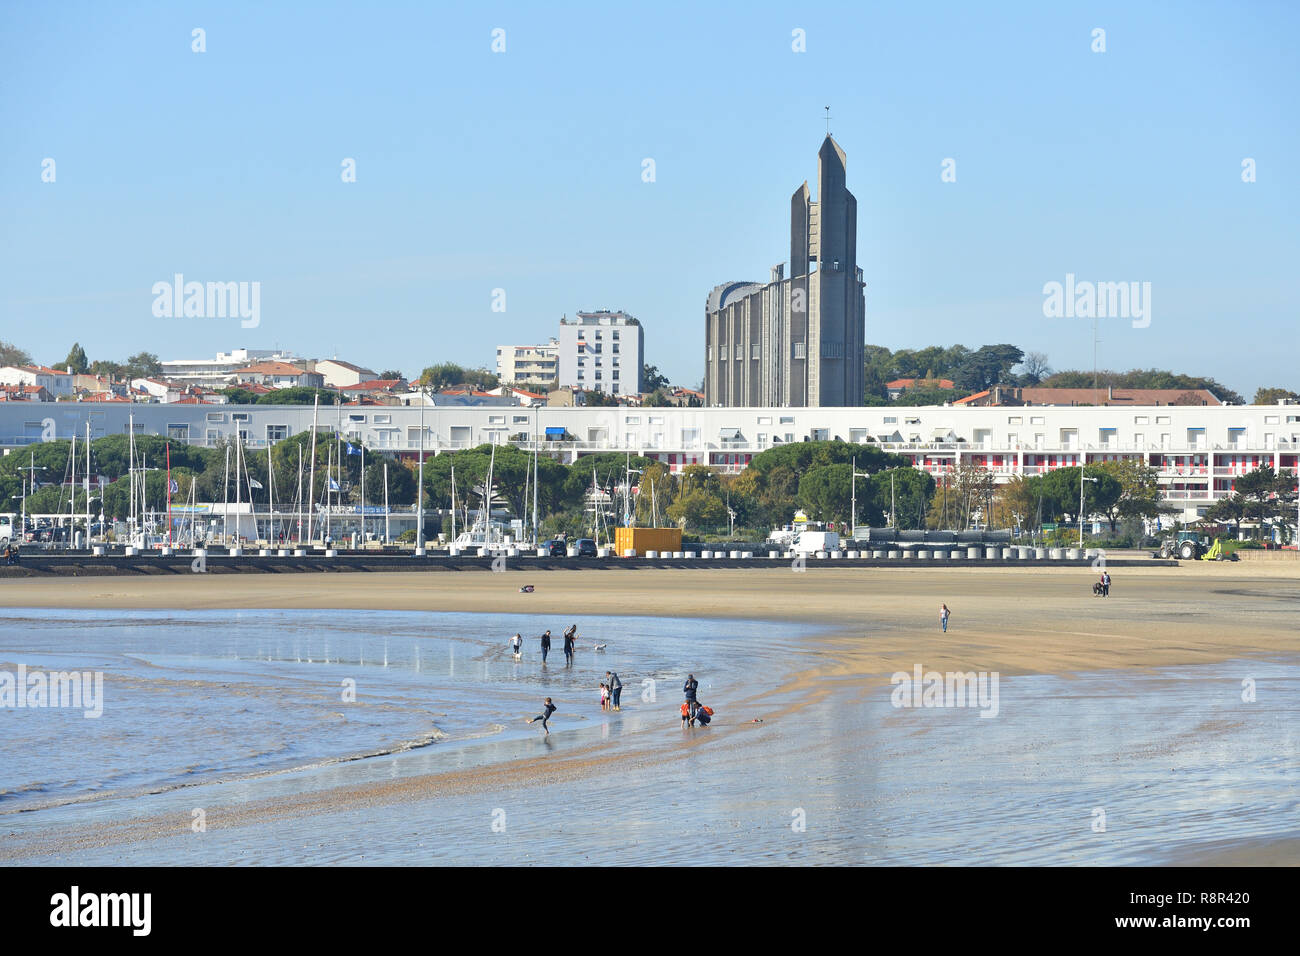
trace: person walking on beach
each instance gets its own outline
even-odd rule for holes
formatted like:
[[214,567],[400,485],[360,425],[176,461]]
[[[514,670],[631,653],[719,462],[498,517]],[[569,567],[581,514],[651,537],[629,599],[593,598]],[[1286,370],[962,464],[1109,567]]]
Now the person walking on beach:
[[566,666],[571,666],[573,657],[575,640],[577,628],[576,624],[572,625],[563,632],[563,649],[566,661]]
[[511,644],[514,658],[518,662],[521,658],[522,636],[517,632],[511,640]]
[[946,634],[950,612],[946,605],[947,604],[941,604],[940,616],[941,628],[944,633]]
[[546,697],[543,713],[532,718],[527,721],[529,725],[539,720],[541,721],[546,735],[549,736],[549,730],[547,722],[557,708],[553,705],[551,697]]
[[621,710],[620,700],[622,687],[621,681],[616,673],[607,671],[606,675],[607,681],[610,691],[612,709],[616,711]]
[[1111,578],[1108,571],[1102,571],[1102,597],[1109,597],[1109,590],[1111,582]]
[[542,661],[544,665],[551,645],[551,633],[548,628],[540,639]]

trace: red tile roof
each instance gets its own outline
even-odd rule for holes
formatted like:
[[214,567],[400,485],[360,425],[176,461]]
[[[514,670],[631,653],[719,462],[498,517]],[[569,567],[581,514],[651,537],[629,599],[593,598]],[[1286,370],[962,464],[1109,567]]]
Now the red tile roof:
[[891,389],[904,389],[918,386],[939,388],[951,390],[955,388],[955,384],[952,380],[944,379],[933,379],[902,378],[886,383],[885,387]]
[[295,375],[296,376],[305,374],[304,370],[296,366],[287,363],[275,361],[265,361],[238,370],[238,374],[278,375],[283,376]]
[[335,386],[333,390],[340,391],[377,391],[395,388],[403,384],[403,380],[399,379],[376,379],[351,385],[343,386]]

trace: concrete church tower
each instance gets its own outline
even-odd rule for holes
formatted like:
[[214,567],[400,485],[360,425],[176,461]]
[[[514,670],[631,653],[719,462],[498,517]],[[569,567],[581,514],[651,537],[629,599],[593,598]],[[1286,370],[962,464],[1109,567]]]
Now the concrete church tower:
[[862,273],[856,262],[856,200],[846,186],[846,156],[829,134],[820,148],[818,160],[818,200],[812,200],[806,181],[791,197],[790,274],[786,278],[783,264],[773,268],[769,284],[733,282],[715,287],[706,305],[706,404],[726,406],[859,406],[863,402],[865,297]]

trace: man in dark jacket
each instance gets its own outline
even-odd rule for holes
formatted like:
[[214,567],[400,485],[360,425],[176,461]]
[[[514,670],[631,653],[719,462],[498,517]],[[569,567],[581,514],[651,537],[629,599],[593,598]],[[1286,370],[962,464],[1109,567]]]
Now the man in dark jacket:
[[550,630],[548,628],[540,639],[542,662],[545,663],[551,644]]
[[563,650],[566,660],[566,666],[571,666],[573,657],[575,638],[577,629],[577,625],[572,625],[563,632]]

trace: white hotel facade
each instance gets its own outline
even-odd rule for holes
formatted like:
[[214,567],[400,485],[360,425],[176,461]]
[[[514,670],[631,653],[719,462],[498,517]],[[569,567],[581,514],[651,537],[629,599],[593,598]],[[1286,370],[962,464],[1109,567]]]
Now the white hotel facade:
[[[368,449],[397,458],[416,459],[422,446],[427,456],[492,442],[539,450],[566,463],[595,452],[626,451],[660,460],[675,472],[695,463],[732,473],[742,470],[756,454],[781,443],[834,439],[874,445],[937,477],[966,463],[989,467],[998,481],[1089,463],[1133,457],[1155,467],[1166,497],[1190,519],[1232,491],[1234,478],[1261,465],[1295,470],[1300,449],[1300,405],[1250,406],[1095,406],[780,408],[429,406],[322,406],[316,414],[318,431],[365,443]],[[255,449],[312,428],[313,407],[296,405],[177,405],[71,402],[43,403],[0,403],[0,453],[11,454],[36,441],[85,437],[88,423],[92,437],[126,433],[133,424],[137,434],[166,436],[175,441],[210,446],[238,437]]]

